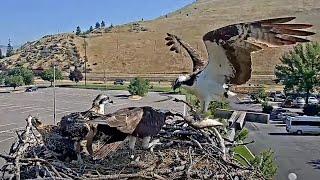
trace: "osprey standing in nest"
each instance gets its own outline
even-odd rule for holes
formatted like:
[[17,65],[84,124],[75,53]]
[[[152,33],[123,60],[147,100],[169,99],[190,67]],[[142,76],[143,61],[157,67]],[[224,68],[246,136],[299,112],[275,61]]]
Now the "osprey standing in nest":
[[201,102],[202,110],[207,111],[210,101],[215,100],[220,100],[224,96],[226,97],[236,95],[229,91],[229,86],[245,84],[251,77],[252,68],[251,53],[261,50],[268,47],[276,46],[291,45],[300,42],[308,42],[310,40],[296,36],[309,36],[316,33],[300,30],[312,27],[310,24],[284,24],[296,18],[294,17],[284,17],[237,24],[229,25],[209,32],[202,37],[208,53],[209,60],[205,61],[195,49],[185,42],[176,36],[168,33],[166,38],[168,46],[173,46],[169,49],[178,53],[181,46],[187,51],[191,58],[193,63],[193,71],[191,74],[179,76],[173,84],[173,90],[182,85],[194,92]]
[[79,156],[81,151],[81,147],[80,143],[82,140],[86,140],[86,146],[88,151],[92,156],[93,152],[92,147],[92,142],[94,137],[96,133],[96,125],[89,124],[88,121],[99,116],[104,115],[105,111],[105,105],[109,103],[113,103],[113,102],[107,95],[99,94],[93,101],[92,106],[88,111],[72,113],[63,117],[62,118],[59,124],[61,128],[61,131],[63,135],[71,138],[74,142],[75,149]]
[[145,149],[151,148],[151,147],[158,142],[156,140],[150,143],[151,137],[157,135],[161,129],[165,122],[169,117],[177,116],[181,117],[181,115],[177,113],[176,114],[169,111],[164,111],[152,108],[152,107],[145,106],[143,107],[132,107],[121,109],[113,113],[98,117],[89,123],[98,124],[97,129],[98,132],[102,132],[109,137],[106,143],[112,143],[118,141],[123,141],[127,137],[129,137],[129,146],[131,150],[134,150],[137,138],[142,138],[142,147]]

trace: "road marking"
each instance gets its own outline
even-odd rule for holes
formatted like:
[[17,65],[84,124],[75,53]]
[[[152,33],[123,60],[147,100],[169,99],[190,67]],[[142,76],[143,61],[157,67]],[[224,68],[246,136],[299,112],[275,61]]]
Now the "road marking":
[[3,140],[0,141],[1,142],[7,141],[11,139],[15,138],[14,135],[13,137],[7,138]]
[[17,104],[1,104],[0,107],[7,106],[13,106]]
[[8,126],[18,124],[16,123],[10,123],[8,124],[4,124],[0,125],[0,127]]
[[21,113],[23,114],[26,113],[39,110],[45,110],[45,112],[47,108],[42,108],[38,107],[40,108],[36,107],[35,108],[35,109],[28,110],[20,112]]
[[18,111],[25,109],[32,109],[37,107],[20,107],[16,109],[10,109],[7,111],[15,111],[20,110]]
[[6,107],[0,108],[0,110],[9,109],[22,107],[20,106],[8,106],[10,107]]
[[0,134],[11,132],[9,133],[14,133],[9,131],[11,131],[18,130],[22,128],[24,128],[24,126],[21,126],[23,127],[14,128],[2,131],[0,131]]

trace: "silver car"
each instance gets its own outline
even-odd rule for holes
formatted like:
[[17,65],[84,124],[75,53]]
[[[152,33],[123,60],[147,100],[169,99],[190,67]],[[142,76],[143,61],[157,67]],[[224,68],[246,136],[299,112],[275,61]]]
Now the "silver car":
[[298,97],[294,99],[292,104],[294,104],[292,105],[299,108],[303,108],[304,107],[306,103],[305,104],[305,99],[302,97]]
[[308,104],[318,104],[319,102],[317,98],[315,97],[309,97],[308,100]]

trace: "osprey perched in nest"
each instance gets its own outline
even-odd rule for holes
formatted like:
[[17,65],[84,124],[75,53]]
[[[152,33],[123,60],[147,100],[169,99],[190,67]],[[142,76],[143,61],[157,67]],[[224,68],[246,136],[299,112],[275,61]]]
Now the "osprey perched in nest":
[[176,115],[181,117],[181,115],[177,113],[176,114],[169,111],[164,111],[152,108],[152,107],[145,106],[143,107],[132,107],[121,109],[113,113],[98,117],[89,123],[98,124],[97,129],[98,132],[102,132],[109,137],[106,143],[111,143],[124,140],[127,137],[129,137],[129,145],[130,149],[134,149],[137,138],[142,138],[142,146],[145,150],[151,147],[157,142],[151,142],[150,144],[151,137],[157,135],[167,119]]
[[80,142],[83,140],[87,140],[87,148],[88,152],[92,155],[93,154],[92,145],[91,146],[95,133],[96,135],[96,126],[92,126],[94,125],[88,123],[88,120],[95,118],[101,115],[104,115],[104,111],[105,105],[109,103],[113,103],[113,101],[106,95],[100,94],[93,100],[92,107],[88,110],[89,111],[72,113],[63,117],[62,118],[59,124],[63,135],[69,137],[73,140],[75,144],[75,148],[78,153],[79,154],[81,150]]
[[195,49],[185,42],[176,36],[168,33],[166,38],[168,46],[173,46],[169,49],[178,53],[181,46],[187,51],[191,58],[193,63],[193,71],[191,74],[179,76],[173,84],[173,90],[182,85],[194,92],[201,102],[202,110],[207,111],[210,101],[215,100],[219,100],[224,96],[226,97],[236,95],[228,90],[230,85],[240,85],[246,83],[251,77],[252,68],[251,53],[270,47],[289,45],[301,42],[309,42],[309,40],[300,36],[309,36],[315,33],[302,30],[313,26],[309,24],[290,24],[286,23],[296,18],[294,17],[285,17],[283,18],[277,18],[229,25],[206,33],[203,38],[208,54],[209,60],[205,61]]

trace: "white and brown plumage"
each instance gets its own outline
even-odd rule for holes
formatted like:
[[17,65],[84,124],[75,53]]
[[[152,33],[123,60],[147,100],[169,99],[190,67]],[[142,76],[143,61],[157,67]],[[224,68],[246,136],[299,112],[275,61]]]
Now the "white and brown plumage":
[[130,149],[134,149],[137,137],[143,139],[142,145],[144,149],[150,148],[153,144],[150,141],[151,137],[157,135],[167,119],[167,118],[172,117],[179,114],[173,113],[169,111],[163,111],[147,106],[142,107],[132,107],[121,109],[113,113],[102,116],[97,118],[90,122],[98,125],[98,131],[102,132],[110,138],[106,143],[110,143],[124,140],[129,135],[129,143]]
[[74,142],[74,146],[79,157],[79,154],[81,150],[80,142],[84,140],[86,140],[86,147],[88,151],[92,156],[93,152],[92,147],[92,142],[95,135],[97,131],[97,125],[89,124],[88,121],[101,115],[104,115],[104,111],[105,105],[109,103],[113,103],[113,102],[109,97],[109,96],[103,94],[99,94],[93,101],[92,106],[88,111],[72,113],[63,117],[62,118],[59,124],[62,132],[63,136],[70,137]]
[[300,36],[309,36],[315,33],[302,30],[313,26],[309,24],[284,24],[296,18],[294,17],[285,17],[283,18],[277,18],[229,25],[206,33],[203,38],[208,54],[209,60],[207,61],[202,58],[197,51],[193,49],[190,45],[174,35],[170,34],[166,38],[168,47],[172,45],[171,51],[179,52],[181,46],[188,52],[193,62],[193,72],[187,75],[179,76],[173,86],[174,90],[182,85],[187,88],[193,91],[200,100],[203,110],[207,111],[210,101],[215,100],[219,100],[224,96],[235,95],[228,90],[229,85],[240,85],[246,83],[251,77],[252,68],[251,53],[272,46],[278,46],[289,45],[301,42],[309,42],[309,40]]

